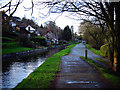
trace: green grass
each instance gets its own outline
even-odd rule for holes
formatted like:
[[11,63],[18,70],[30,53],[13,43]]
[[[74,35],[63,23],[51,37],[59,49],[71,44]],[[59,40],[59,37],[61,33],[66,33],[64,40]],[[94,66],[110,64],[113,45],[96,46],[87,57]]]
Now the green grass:
[[114,84],[119,88],[120,88],[120,77],[116,75],[110,70],[100,67],[97,63],[92,60],[88,58],[89,59],[85,60],[85,57],[81,56],[79,57],[82,59],[83,59],[88,62],[90,63],[94,66],[99,70],[100,70],[104,77],[110,81],[110,82]]
[[4,42],[6,43],[2,43],[2,47],[5,48],[13,48],[20,47],[20,45],[16,42]]
[[97,60],[107,65],[108,65],[108,62],[106,62],[99,58],[94,58]]
[[2,43],[2,53],[3,55],[6,54],[14,53],[28,50],[32,50],[34,48],[29,48],[20,46],[17,42],[5,42],[7,43]]
[[3,38],[1,39],[5,42],[15,41],[15,39],[7,37],[1,37],[0,38]]
[[[96,62],[89,58],[86,59],[88,60],[84,60],[92,64],[96,67],[99,65],[96,63]],[[85,59],[85,57],[84,56],[80,56],[81,59]]]
[[85,44],[86,48],[92,51],[96,54],[103,56],[105,55],[100,51],[93,48],[91,48],[89,44]]
[[68,44],[80,44],[78,42],[74,41],[68,41]]
[[15,89],[18,88],[49,88],[50,85],[52,80],[53,80],[56,73],[58,69],[60,61],[62,56],[69,54],[71,50],[71,48],[75,46],[75,44],[68,46],[67,48],[55,54],[51,57],[46,60],[43,64],[32,72],[27,78],[23,79],[23,81],[17,85]]
[[21,47],[17,47],[17,48],[3,49],[2,50],[2,55],[7,54],[19,52],[23,51],[32,50],[32,48]]

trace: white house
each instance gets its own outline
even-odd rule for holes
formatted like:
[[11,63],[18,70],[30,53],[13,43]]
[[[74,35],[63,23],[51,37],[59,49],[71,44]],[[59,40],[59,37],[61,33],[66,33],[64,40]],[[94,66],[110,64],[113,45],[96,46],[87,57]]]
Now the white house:
[[28,25],[25,29],[31,33],[32,33],[37,30],[32,27],[33,26]]

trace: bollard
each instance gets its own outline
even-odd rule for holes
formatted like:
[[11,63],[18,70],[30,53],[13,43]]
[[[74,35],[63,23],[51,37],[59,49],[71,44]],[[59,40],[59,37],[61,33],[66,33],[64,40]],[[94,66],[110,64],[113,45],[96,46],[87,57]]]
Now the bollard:
[[87,48],[85,51],[85,59],[87,59]]

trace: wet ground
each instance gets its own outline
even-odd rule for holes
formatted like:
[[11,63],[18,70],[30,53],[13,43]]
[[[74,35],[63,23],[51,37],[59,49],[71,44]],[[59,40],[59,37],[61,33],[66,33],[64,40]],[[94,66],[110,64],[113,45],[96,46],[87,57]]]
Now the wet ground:
[[[92,66],[81,59],[80,60],[80,56],[84,56],[84,50],[86,49],[83,43],[76,45],[75,47],[71,49],[71,53],[68,55],[62,57],[59,68],[58,73],[56,75],[55,79],[52,84],[52,88],[113,88],[113,87],[108,81],[104,79],[100,72],[99,72]],[[98,58],[99,56],[88,50],[88,57],[93,58],[93,57]]]
[[85,50],[87,49],[87,57],[91,59],[97,63],[102,67],[106,68],[110,68],[108,64],[107,66],[106,64],[99,61],[94,58],[99,58],[108,63],[111,61],[107,59],[99,55],[98,55],[91,51],[86,48],[84,44],[82,43],[76,46],[78,47],[74,48],[73,48],[72,52],[69,54],[73,54],[74,56],[74,54],[80,56],[84,56],[85,58]]

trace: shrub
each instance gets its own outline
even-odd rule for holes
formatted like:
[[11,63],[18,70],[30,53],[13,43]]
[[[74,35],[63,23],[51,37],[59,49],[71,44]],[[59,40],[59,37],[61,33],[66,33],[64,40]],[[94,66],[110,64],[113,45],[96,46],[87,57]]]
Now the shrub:
[[89,49],[92,47],[88,44],[85,44],[85,46]]
[[46,39],[44,37],[36,36],[34,37],[32,37],[31,40],[37,44],[42,46],[46,46],[47,44]]
[[59,41],[60,46],[61,45],[66,44],[68,44],[68,42],[64,40],[63,40]]
[[10,26],[8,30],[7,27],[3,26],[2,29],[2,36],[6,37],[15,38],[19,35],[18,34],[14,32],[13,33],[13,28],[11,27]]
[[28,35],[23,34],[22,35],[18,37],[20,45],[23,45],[21,46],[26,47],[33,48],[34,46],[33,42],[31,41],[30,40],[27,36]]
[[108,44],[104,44],[106,45],[102,45],[100,48],[101,53],[102,52],[105,57],[108,56],[109,56],[109,51]]

